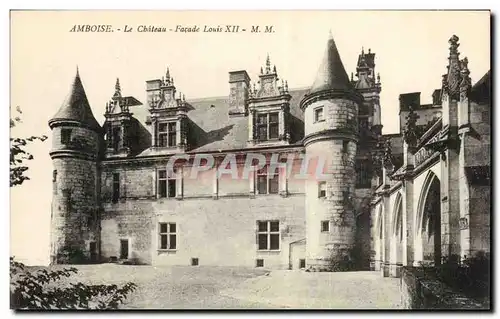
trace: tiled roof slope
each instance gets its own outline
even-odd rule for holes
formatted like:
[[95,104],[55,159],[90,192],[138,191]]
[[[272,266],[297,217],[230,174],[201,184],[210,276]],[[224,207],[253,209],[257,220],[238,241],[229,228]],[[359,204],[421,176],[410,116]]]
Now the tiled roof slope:
[[77,122],[92,129],[98,130],[101,128],[94,116],[90,107],[84,88],[77,69],[77,72],[69,93],[59,110],[49,122],[49,126],[58,121],[72,121]]
[[331,90],[350,91],[354,89],[347,75],[334,40],[332,36],[330,35],[322,61],[317,73],[316,78],[310,90],[311,94],[322,91]]
[[[190,121],[189,126],[189,135],[188,140],[190,144],[190,148],[189,152],[212,152],[242,149],[247,147],[248,135],[248,117],[229,117],[229,108],[228,97],[214,97],[189,100],[186,101],[189,106],[188,116]],[[304,131],[303,112],[299,109],[299,104],[308,89],[296,89],[289,92],[291,96],[290,105],[290,131],[292,139],[291,144],[300,144]],[[129,108],[133,115],[145,129],[149,127],[145,124],[146,120],[149,115],[148,105],[142,105]],[[154,151],[148,147],[138,156],[147,156],[162,155],[165,151],[159,149]]]

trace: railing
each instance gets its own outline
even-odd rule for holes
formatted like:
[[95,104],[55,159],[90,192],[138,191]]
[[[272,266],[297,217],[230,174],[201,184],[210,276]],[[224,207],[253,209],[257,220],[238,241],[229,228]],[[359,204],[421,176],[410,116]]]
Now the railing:
[[430,144],[439,140],[439,132],[433,137],[424,145],[415,153],[415,166],[417,166],[421,164],[426,160],[436,153],[436,151],[432,149],[428,148],[425,147],[425,145]]

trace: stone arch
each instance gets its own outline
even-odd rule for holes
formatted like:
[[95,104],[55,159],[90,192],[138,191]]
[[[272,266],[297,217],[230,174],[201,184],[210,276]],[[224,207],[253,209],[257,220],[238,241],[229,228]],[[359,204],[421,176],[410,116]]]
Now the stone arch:
[[440,179],[431,171],[429,171],[424,181],[419,200],[417,209],[416,228],[415,226],[417,240],[416,245],[419,248],[420,255],[415,259],[428,263],[440,264],[441,258],[441,210]]
[[374,236],[375,252],[375,259],[377,264],[376,267],[377,271],[381,267],[383,259],[383,244],[384,240],[383,231],[383,212],[382,205],[379,205],[377,210],[376,211],[376,219]]
[[402,196],[400,192],[398,192],[395,199],[393,207],[393,216],[392,223],[393,227],[391,235],[392,239],[391,251],[391,264],[396,264],[396,274],[399,274],[399,269],[403,264],[403,251],[404,247],[403,242],[403,232],[404,228],[403,225],[403,213]]

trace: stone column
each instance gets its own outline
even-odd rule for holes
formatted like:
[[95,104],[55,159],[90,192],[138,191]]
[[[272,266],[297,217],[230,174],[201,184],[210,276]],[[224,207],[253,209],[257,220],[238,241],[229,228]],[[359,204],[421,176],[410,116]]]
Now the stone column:
[[176,199],[182,199],[183,197],[183,184],[184,170],[183,166],[178,166],[176,169]]
[[[402,215],[403,233],[403,252],[402,254],[403,266],[412,266],[415,259],[414,252],[414,242],[416,227],[414,197],[414,186],[413,177],[409,176],[408,178],[406,175],[403,181],[402,198],[402,209],[403,217]],[[403,159],[404,163],[403,164],[405,168],[409,171],[413,170],[415,163],[414,151],[404,140],[403,149],[404,156]]]
[[157,147],[158,143],[157,138],[157,120],[156,118],[152,118],[152,145],[153,147]]
[[278,166],[279,178],[279,192],[281,196],[286,197],[288,193],[287,182],[288,182],[287,175],[287,163],[282,163]]
[[176,121],[176,146],[179,147],[182,143],[182,134],[181,123],[181,119],[178,118]]
[[248,119],[248,141],[253,141],[254,139],[254,122],[255,112],[256,111],[252,110],[249,112]]
[[[392,231],[391,222],[391,218],[392,216],[390,204],[390,198],[389,193],[385,193],[383,197],[383,212],[384,210],[383,219],[383,243],[384,241],[383,250],[383,258],[382,273],[383,277],[389,277],[390,273],[390,261],[391,235],[391,229]],[[388,191],[388,184],[387,186],[386,186]]]
[[281,110],[279,112],[279,129],[278,127],[279,132],[279,136],[283,136],[283,140],[285,137],[285,125],[284,116],[284,112],[285,111]]
[[213,193],[212,195],[213,199],[218,199],[219,181],[219,170],[218,172],[219,166],[219,161],[216,157],[214,165],[213,184]]
[[460,144],[459,161],[459,174],[458,178],[460,198],[460,218],[459,222],[460,236],[460,258],[464,258],[464,256],[469,256],[471,248],[470,228],[469,224],[470,218],[470,212],[469,208],[470,200],[470,193],[467,178],[465,174],[465,135],[464,135]]
[[257,172],[255,170],[251,170],[249,173],[249,179],[248,177],[249,183],[249,193],[250,197],[254,197],[256,192],[255,187],[255,176]]

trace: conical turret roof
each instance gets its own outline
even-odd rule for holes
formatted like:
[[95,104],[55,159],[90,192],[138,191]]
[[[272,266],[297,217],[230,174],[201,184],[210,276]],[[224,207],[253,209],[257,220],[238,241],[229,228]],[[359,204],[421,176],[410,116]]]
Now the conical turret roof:
[[348,91],[352,91],[353,89],[352,85],[349,79],[342,62],[337,48],[334,41],[333,36],[330,34],[323,59],[317,73],[316,78],[311,88],[309,93],[314,93],[327,90]]
[[92,129],[98,130],[101,128],[94,116],[91,109],[77,69],[77,72],[72,85],[70,92],[60,108],[53,118],[49,122],[49,126],[51,126],[57,122],[61,122],[68,121],[77,122]]

